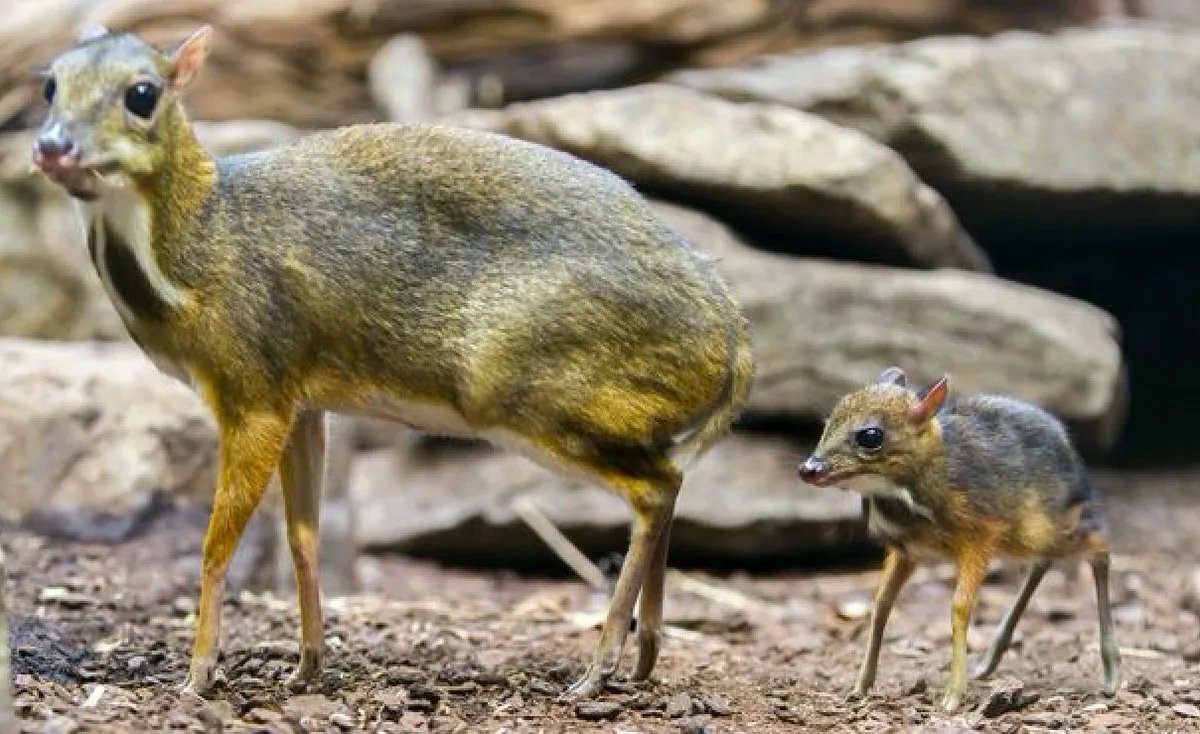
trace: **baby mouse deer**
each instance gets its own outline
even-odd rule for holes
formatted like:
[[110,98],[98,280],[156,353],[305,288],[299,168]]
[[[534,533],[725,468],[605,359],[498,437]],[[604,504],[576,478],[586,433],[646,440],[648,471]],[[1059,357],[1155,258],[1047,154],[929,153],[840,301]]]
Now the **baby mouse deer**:
[[1109,559],[1105,520],[1100,499],[1062,424],[1043,410],[1010,397],[989,394],[950,399],[947,377],[918,393],[908,389],[904,371],[889,366],[874,383],[844,396],[834,407],[818,445],[798,470],[803,481],[820,486],[834,485],[863,493],[870,533],[888,546],[879,589],[874,601],[868,645],[854,692],[864,696],[873,684],[882,635],[894,601],[919,559],[949,557],[958,565],[951,610],[952,642],[950,673],[941,704],[950,712],[960,706],[966,682],[966,644],[968,624],[990,559],[997,554],[1033,558],[1027,578],[974,675],[981,678],[992,674],[1010,643],[1015,626],[1053,559],[1085,553],[1094,573],[1105,691],[1114,694],[1120,678],[1119,650],[1113,633],[1108,591]]
[[618,176],[563,153],[503,136],[430,125],[361,125],[320,133],[271,151],[213,159],[198,145],[180,100],[208,53],[211,30],[205,26],[171,49],[159,49],[130,34],[91,28],[48,66],[44,92],[50,110],[32,151],[34,165],[78,200],[93,263],[132,338],[164,368],[192,385],[215,414],[220,440],[218,479],[203,547],[197,624],[186,689],[206,692],[217,660],[223,590],[230,557],[273,472],[279,471],[300,607],[300,660],[290,684],[301,689],[320,669],[323,641],[316,549],[326,410],[369,414],[443,434],[479,437],[516,450],[559,472],[589,478],[624,496],[634,512],[631,542],[594,655],[570,693],[593,696],[617,664],[639,594],[635,679],[648,678],[657,660],[669,531],[685,463],[711,446],[728,428],[747,392],[753,370],[746,322],[712,264],[654,215],[645,201]]

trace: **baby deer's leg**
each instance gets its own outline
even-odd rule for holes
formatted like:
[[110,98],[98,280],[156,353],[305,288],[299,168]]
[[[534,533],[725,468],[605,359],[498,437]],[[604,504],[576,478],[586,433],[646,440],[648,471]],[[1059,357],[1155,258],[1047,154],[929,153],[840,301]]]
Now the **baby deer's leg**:
[[323,636],[318,563],[318,542],[320,499],[324,466],[326,429],[323,411],[305,411],[298,416],[280,463],[280,477],[284,500],[288,539],[294,566],[301,624],[300,664],[288,680],[289,689],[300,690],[319,673],[323,647]]
[[966,683],[967,634],[978,591],[986,574],[987,565],[995,549],[995,538],[985,537],[972,538],[972,543],[963,547],[957,554],[957,579],[951,607],[952,645],[949,677],[942,700],[942,707],[948,712],[954,712],[961,703]]
[[1017,622],[1024,612],[1029,601],[1051,564],[1050,559],[1040,558],[1035,560],[1014,602],[1003,618],[995,637],[984,657],[974,671],[974,678],[985,678],[994,672],[1001,658],[1009,647]]
[[889,547],[884,561],[881,580],[875,596],[871,617],[869,639],[866,654],[861,665],[853,695],[865,696],[875,680],[879,652],[885,627],[893,605],[902,587],[911,576],[915,568],[913,561],[904,552]]
[[234,419],[218,416],[220,438],[218,480],[207,530],[203,543],[199,603],[195,638],[188,677],[183,687],[184,692],[203,694],[210,688],[212,674],[217,658],[223,596],[228,565],[247,522],[259,502],[277,464],[289,429],[291,417],[272,412],[252,412]]
[[638,657],[632,680],[639,681],[648,679],[656,663],[660,647],[660,637],[663,614],[664,585],[671,529],[669,521],[655,544],[645,575],[638,606]]
[[1104,690],[1109,695],[1115,694],[1121,678],[1119,648],[1114,634],[1112,620],[1109,595],[1109,555],[1107,550],[1093,552],[1089,559],[1093,573],[1099,622],[1099,639],[1104,675]]
[[629,549],[619,575],[603,628],[591,662],[583,676],[568,688],[567,696],[578,698],[590,697],[600,693],[605,675],[609,675],[616,666],[620,651],[628,632],[637,594],[642,587],[659,539],[666,531],[672,519],[679,482],[624,479],[622,488],[633,506],[633,528]]

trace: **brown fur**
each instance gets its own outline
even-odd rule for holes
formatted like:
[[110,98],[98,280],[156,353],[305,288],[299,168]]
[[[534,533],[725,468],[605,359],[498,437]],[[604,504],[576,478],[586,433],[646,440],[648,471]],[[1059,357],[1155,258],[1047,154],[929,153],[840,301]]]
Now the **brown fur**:
[[1007,646],[1014,626],[1050,559],[1083,553],[1089,557],[1096,573],[1106,687],[1111,691],[1117,685],[1119,666],[1107,602],[1107,546],[1102,508],[1081,461],[1058,421],[1034,406],[998,396],[979,396],[950,401],[947,378],[919,393],[909,390],[902,370],[894,367],[883,370],[878,381],[846,395],[833,409],[817,448],[801,468],[801,477],[820,485],[857,482],[865,494],[870,530],[891,548],[876,603],[870,643],[855,691],[861,694],[871,687],[884,624],[895,597],[917,558],[950,558],[959,568],[952,606],[952,661],[943,703],[951,711],[960,705],[965,685],[966,628],[989,561],[996,554],[1034,558],[1034,569],[979,672],[990,674]]
[[[172,51],[160,52],[131,35],[99,35],[60,55],[49,68],[58,88],[43,135],[69,136],[83,153],[76,166],[43,156],[40,165],[78,198],[96,202],[90,225],[93,256],[137,343],[194,385],[218,418],[222,463],[204,553],[197,635],[189,678],[193,690],[206,689],[216,657],[224,573],[235,545],[272,472],[281,467],[290,541],[301,591],[302,649],[298,685],[317,673],[322,641],[314,559],[317,516],[311,456],[323,452],[322,410],[381,414],[436,431],[484,436],[522,451],[554,469],[592,478],[626,497],[634,511],[634,539],[596,655],[574,692],[595,694],[627,631],[635,597],[644,593],[637,674],[648,677],[656,656],[665,542],[685,459],[705,450],[725,432],[747,394],[753,367],[746,324],[711,263],[653,215],[645,201],[616,176],[564,154],[503,136],[432,126],[365,125],[321,133],[269,152],[212,160],[198,145],[178,98],[203,61],[210,35],[203,29]],[[149,119],[138,118],[122,100],[139,81],[156,85],[162,96]]]

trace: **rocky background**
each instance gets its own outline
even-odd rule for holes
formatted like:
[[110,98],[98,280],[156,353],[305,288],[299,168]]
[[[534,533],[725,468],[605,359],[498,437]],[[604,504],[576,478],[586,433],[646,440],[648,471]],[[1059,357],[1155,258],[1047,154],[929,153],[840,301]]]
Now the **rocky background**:
[[[221,154],[276,145],[312,129],[370,120],[434,120],[498,131],[561,148],[616,171],[652,197],[663,218],[715,256],[753,323],[759,375],[739,430],[696,467],[683,496],[673,558],[686,563],[795,566],[865,548],[854,496],[802,486],[793,473],[836,397],[896,362],[922,381],[948,371],[959,389],[1010,391],[1061,415],[1093,462],[1167,468],[1194,459],[1195,369],[1200,352],[1195,285],[1200,267],[1200,6],[1185,0],[317,0],[9,0],[0,19],[0,335],[0,515],[50,533],[112,541],[129,536],[166,501],[206,502],[215,454],[211,421],[192,394],[153,368],[128,341],[90,269],[69,202],[28,171],[28,147],[42,111],[35,71],[87,21],[168,43],[205,21],[217,27],[214,54],[188,101],[204,144]],[[478,446],[433,442],[385,424],[338,422],[325,532],[347,544],[479,563],[546,564],[554,559],[520,518],[514,501],[527,496],[592,556],[623,548],[627,514],[619,501],[591,487],[570,486],[523,460]]]

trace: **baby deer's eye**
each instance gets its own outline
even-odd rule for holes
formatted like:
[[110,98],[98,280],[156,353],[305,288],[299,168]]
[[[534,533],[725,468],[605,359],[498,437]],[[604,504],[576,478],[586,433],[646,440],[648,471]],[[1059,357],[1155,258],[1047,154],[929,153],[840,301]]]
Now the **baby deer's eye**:
[[883,445],[884,439],[884,433],[883,429],[877,426],[870,426],[859,429],[855,432],[854,437],[856,444],[863,449],[872,450],[878,450]]
[[45,83],[42,92],[44,98],[47,103],[51,104],[53,103],[56,91],[56,82],[54,78],[50,76]]
[[125,95],[124,103],[129,112],[143,119],[149,119],[152,115],[159,96],[159,88],[148,82],[139,82],[128,88]]

